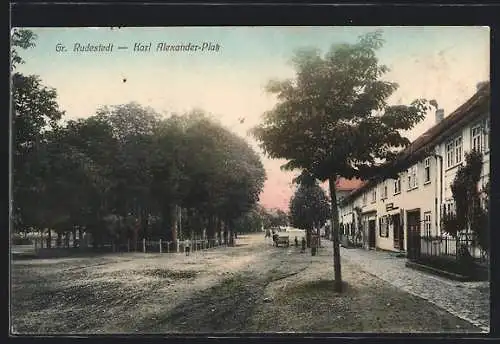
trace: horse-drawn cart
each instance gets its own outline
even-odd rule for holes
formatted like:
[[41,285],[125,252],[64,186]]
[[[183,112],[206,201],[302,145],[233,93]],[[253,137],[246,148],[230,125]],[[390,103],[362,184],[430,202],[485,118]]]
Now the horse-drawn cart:
[[277,247],[281,246],[285,247],[289,247],[290,245],[289,236],[280,236],[276,234],[275,233],[274,244]]

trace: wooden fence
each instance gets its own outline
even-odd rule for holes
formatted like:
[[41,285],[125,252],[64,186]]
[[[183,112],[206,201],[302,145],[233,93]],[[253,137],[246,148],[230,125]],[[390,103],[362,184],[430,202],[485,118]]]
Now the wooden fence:
[[[219,239],[190,240],[167,241],[162,239],[156,240],[151,240],[143,239],[138,241],[129,240],[125,242],[106,242],[99,245],[100,250],[111,252],[132,252],[155,253],[173,253],[186,252],[188,247],[190,252],[194,252],[219,247],[225,247],[229,246]],[[86,243],[84,244],[78,240],[65,240],[59,241],[53,237],[49,246],[48,239],[42,239],[38,238],[33,240],[33,244],[35,251],[42,249],[65,249],[74,247],[78,249],[92,249],[94,245]]]

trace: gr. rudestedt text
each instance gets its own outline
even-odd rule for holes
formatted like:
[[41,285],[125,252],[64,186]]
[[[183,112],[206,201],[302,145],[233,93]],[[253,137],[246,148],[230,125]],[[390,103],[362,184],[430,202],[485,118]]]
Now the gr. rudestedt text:
[[[217,52],[221,50],[222,46],[218,43],[211,42],[191,43],[174,44],[165,42],[137,42],[127,45],[120,45],[112,43],[101,43],[97,44],[89,43],[74,43],[72,48],[73,52],[87,53],[90,52],[112,52],[116,50],[127,50],[135,52],[194,52]],[[61,52],[67,51],[66,46],[60,43],[56,45],[56,51]]]

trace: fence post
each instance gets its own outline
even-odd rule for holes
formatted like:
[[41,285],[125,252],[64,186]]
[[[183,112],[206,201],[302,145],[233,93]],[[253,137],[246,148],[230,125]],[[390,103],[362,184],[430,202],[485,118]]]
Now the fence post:
[[38,241],[35,237],[34,241],[35,251],[39,250],[38,249]]
[[167,253],[169,253],[170,240],[169,242],[168,240],[167,245]]
[[143,253],[147,252],[146,251],[146,240],[147,239],[143,238]]
[[179,240],[176,240],[176,253],[178,253],[180,248],[180,245]]
[[128,239],[127,246],[127,251],[130,252],[130,239]]
[[162,252],[162,240],[160,237],[159,241],[159,245],[160,255]]
[[112,251],[114,254],[115,250],[115,244],[113,240],[112,242]]

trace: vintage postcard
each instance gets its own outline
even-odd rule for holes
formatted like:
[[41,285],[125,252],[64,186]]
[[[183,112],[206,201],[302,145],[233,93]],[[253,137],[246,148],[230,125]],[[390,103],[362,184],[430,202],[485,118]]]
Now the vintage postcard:
[[490,329],[489,251],[490,129],[490,31],[488,27],[407,26],[403,27],[272,27],[131,27],[13,28],[11,32],[11,254],[10,323],[11,335],[271,333],[485,333]]

